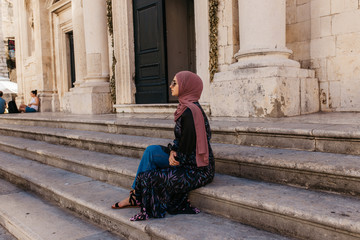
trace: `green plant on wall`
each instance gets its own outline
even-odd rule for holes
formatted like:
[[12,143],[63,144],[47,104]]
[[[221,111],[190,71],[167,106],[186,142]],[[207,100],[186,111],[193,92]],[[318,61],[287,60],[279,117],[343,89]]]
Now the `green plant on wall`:
[[210,81],[213,81],[215,73],[218,71],[218,25],[219,19],[217,15],[218,11],[219,0],[209,0],[209,18],[210,32],[209,36],[210,40],[210,47],[209,54],[210,56],[209,63]]
[[107,22],[109,33],[111,38],[112,54],[112,74],[110,80],[110,89],[112,101],[114,103],[116,103],[116,94],[115,75],[115,67],[117,62],[115,57],[114,48],[113,26],[112,11],[112,0],[106,0],[107,6]]

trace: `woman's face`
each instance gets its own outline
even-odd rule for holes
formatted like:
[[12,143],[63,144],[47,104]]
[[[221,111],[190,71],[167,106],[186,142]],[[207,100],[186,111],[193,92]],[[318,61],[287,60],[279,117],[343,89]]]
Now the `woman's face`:
[[31,92],[30,91],[30,96],[33,97],[35,97],[35,94]]
[[178,96],[179,94],[179,87],[178,82],[175,76],[173,80],[171,83],[170,87],[172,96]]

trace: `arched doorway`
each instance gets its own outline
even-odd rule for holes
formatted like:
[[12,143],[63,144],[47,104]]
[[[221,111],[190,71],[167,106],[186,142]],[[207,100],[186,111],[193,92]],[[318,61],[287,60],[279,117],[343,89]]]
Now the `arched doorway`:
[[176,72],[184,70],[196,71],[195,56],[195,37],[194,14],[194,0],[134,0],[134,31],[135,53],[135,65],[136,103],[165,103],[177,101],[170,96],[168,86]]

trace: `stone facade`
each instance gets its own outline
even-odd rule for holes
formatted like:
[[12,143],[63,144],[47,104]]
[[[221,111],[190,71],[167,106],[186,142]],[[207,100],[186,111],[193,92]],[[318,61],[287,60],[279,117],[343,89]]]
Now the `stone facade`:
[[287,0],[287,46],[293,50],[293,59],[299,61],[304,68],[314,69],[319,80],[321,111],[360,111],[360,99],[357,86],[360,81],[360,61],[358,56],[360,52],[360,12],[358,0],[315,0],[311,1]]
[[235,55],[239,49],[239,25],[238,6],[238,2],[235,0],[230,0],[226,1],[219,1],[219,14],[218,12],[219,19],[219,24],[218,29],[219,33],[218,42],[219,70],[220,72],[226,70],[229,65],[236,62]]
[[[187,0],[189,4],[193,4],[195,37],[196,72],[204,81],[204,89],[201,101],[216,116],[277,117],[300,115],[320,111],[360,111],[360,102],[355,85],[359,78],[359,61],[356,57],[360,50],[359,40],[360,32],[358,21],[359,14],[359,0],[272,0],[219,0],[218,13],[218,55],[219,71],[211,83],[209,76],[209,9],[208,0]],[[114,50],[107,30],[106,1],[88,0],[15,0],[15,16],[18,51],[17,56],[20,101],[27,101],[29,90],[38,89],[41,96],[41,111],[61,111],[85,114],[109,113],[114,108],[119,112],[130,110],[136,112],[136,66],[133,0],[112,1],[112,6]],[[116,103],[111,103],[109,84],[112,61],[112,49],[117,61],[115,67]],[[70,62],[71,53],[69,40],[70,32],[73,36],[74,66]],[[159,111],[159,105],[152,104],[145,111]],[[138,108],[145,109],[144,104]]]

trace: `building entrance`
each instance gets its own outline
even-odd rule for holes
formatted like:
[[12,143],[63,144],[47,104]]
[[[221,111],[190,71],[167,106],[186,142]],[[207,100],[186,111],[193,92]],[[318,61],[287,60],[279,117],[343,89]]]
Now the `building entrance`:
[[155,103],[162,103],[175,102],[177,99],[170,96],[168,87],[177,71],[185,70],[196,71],[195,64],[195,38],[194,15],[194,0],[134,0],[134,29],[135,51],[135,65],[136,103],[140,104]]

